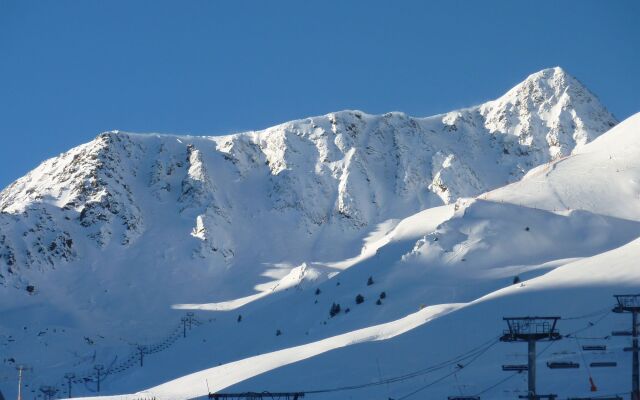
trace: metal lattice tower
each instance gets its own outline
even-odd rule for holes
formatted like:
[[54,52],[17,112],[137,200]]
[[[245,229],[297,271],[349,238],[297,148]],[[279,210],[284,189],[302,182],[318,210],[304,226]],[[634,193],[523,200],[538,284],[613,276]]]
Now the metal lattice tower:
[[630,333],[632,337],[632,348],[625,348],[625,351],[632,351],[632,383],[631,400],[640,400],[640,368],[638,348],[638,321],[637,321],[640,310],[640,294],[634,295],[614,295],[618,304],[611,310],[615,313],[632,313],[632,330]]
[[556,328],[556,324],[560,317],[506,317],[502,319],[507,323],[508,329],[504,331],[500,340],[506,342],[528,342],[528,392],[526,396],[518,396],[530,400],[547,399],[554,400],[557,396],[552,394],[546,395],[539,395],[536,391],[536,341],[549,341],[560,340],[562,337]]

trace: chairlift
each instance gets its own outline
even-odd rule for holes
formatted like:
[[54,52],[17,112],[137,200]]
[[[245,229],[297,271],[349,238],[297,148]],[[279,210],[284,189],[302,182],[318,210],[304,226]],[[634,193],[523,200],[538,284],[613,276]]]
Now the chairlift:
[[528,365],[524,365],[518,364],[520,365],[502,365],[502,370],[505,371],[513,371],[520,372],[527,371],[528,369]]
[[605,346],[607,345],[583,345],[582,348],[582,350],[589,351],[605,351],[607,347]]
[[566,400],[623,400],[623,398],[619,396],[611,396],[609,397],[575,397],[569,398]]
[[590,367],[615,367],[617,366],[617,362],[607,361],[603,361],[605,362],[594,362],[590,363]]
[[547,367],[551,369],[575,369],[580,367],[579,363],[571,362],[547,362]]
[[632,332],[628,331],[614,331],[610,334],[613,336],[632,336]]

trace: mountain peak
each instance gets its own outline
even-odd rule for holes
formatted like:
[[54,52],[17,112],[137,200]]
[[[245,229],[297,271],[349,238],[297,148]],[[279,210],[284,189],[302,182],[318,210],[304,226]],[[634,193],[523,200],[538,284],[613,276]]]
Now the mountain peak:
[[560,93],[567,90],[576,91],[583,91],[588,93],[593,96],[584,85],[562,68],[558,66],[550,68],[544,69],[530,75],[522,82],[511,90],[511,91],[533,86],[543,87],[556,93]]
[[557,66],[551,68],[547,68],[531,74],[525,79],[510,90],[496,101],[513,99],[515,96],[520,98],[533,96],[534,102],[546,101],[552,101],[556,99],[566,92],[572,95],[578,94],[582,94],[586,100],[587,96],[589,101],[598,99],[585,86],[561,67]]
[[498,99],[485,103],[479,107],[481,113],[486,119],[485,127],[491,132],[502,132],[516,136],[519,143],[539,149],[548,148],[550,157],[554,159],[564,156],[581,147],[612,127],[617,124],[617,120],[584,85],[560,67],[552,67],[532,74]]
[[560,66],[547,68],[531,74],[520,83],[511,89],[495,102],[513,100],[514,97],[522,99],[529,96],[534,103],[551,102],[560,102],[564,94],[571,102],[565,102],[565,108],[571,106],[577,106],[584,103],[592,103],[597,110],[606,114],[617,123],[614,118],[599,101],[597,97],[582,83],[570,74]]
[[534,73],[529,75],[526,80],[533,79],[548,78],[554,76],[566,76],[571,77],[571,75],[566,72],[563,68],[559,66],[554,67],[546,68]]

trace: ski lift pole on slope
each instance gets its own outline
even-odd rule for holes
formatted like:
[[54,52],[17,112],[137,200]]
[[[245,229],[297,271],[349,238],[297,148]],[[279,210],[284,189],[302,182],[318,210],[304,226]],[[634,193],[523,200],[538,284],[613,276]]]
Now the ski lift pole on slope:
[[632,347],[623,350],[632,352],[632,383],[631,400],[640,400],[640,365],[639,358],[638,335],[638,323],[637,318],[640,311],[640,294],[636,294],[632,295],[614,295],[618,304],[611,310],[615,313],[632,313],[632,329],[630,333],[632,337]]
[[508,329],[503,332],[500,341],[507,342],[528,342],[528,363],[527,367],[528,377],[528,390],[527,395],[521,397],[531,400],[535,400],[543,398],[553,399],[557,397],[553,394],[545,395],[539,395],[536,391],[536,341],[553,341],[562,339],[562,337],[556,328],[556,323],[561,318],[557,316],[547,317],[506,317],[502,319],[508,324]]

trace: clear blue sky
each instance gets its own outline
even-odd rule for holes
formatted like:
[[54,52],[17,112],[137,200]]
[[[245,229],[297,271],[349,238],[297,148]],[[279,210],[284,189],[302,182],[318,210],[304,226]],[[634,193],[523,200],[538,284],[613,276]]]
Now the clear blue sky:
[[640,1],[511,1],[346,1],[226,1],[98,0],[54,1],[0,0],[0,189],[27,172],[43,160],[89,140],[102,131],[116,129],[139,132],[217,134],[268,127],[280,122],[343,109],[359,109],[376,114],[397,109],[417,116],[426,116],[494,98],[533,72],[558,64],[587,85],[620,120],[640,110]]

